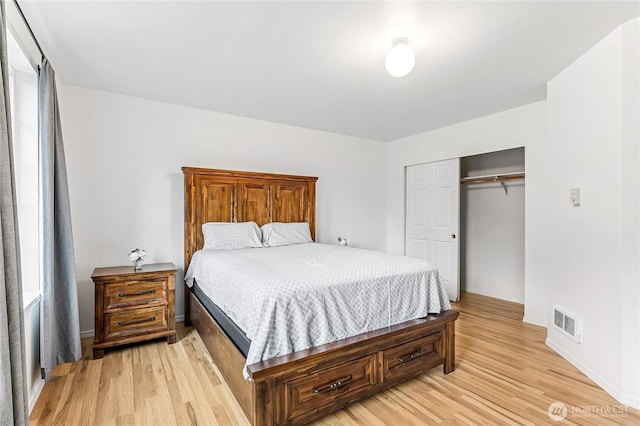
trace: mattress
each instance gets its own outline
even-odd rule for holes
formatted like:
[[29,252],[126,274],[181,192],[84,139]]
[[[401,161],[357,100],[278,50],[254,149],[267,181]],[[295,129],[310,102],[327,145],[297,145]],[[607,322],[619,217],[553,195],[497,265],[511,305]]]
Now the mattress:
[[190,287],[195,279],[200,288],[246,335],[251,342],[247,356],[247,365],[264,360],[382,328],[450,309],[449,299],[437,269],[424,260],[367,250],[314,243],[288,246],[231,250],[201,250],[195,253],[184,278]]
[[214,303],[211,300],[200,288],[194,280],[192,288],[194,294],[208,312],[216,321],[220,327],[246,359],[250,346],[251,342],[247,337],[243,330],[238,327],[233,320],[226,315],[223,310]]

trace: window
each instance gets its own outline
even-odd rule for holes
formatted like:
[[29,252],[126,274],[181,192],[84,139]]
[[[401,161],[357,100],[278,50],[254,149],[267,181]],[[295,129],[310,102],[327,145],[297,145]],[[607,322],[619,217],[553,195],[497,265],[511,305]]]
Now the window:
[[11,106],[14,164],[15,170],[21,265],[24,305],[25,307],[37,300],[40,294],[40,228],[41,224],[40,215],[38,124],[37,94],[38,86],[38,75],[10,31],[7,31],[7,41],[9,69],[9,86]]

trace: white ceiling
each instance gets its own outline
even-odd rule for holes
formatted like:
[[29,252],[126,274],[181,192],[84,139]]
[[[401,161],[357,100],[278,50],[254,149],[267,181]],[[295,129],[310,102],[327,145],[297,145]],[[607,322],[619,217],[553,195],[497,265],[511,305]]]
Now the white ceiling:
[[[18,0],[30,24],[62,83],[342,134],[389,141],[544,99],[546,82],[619,25],[639,15],[639,1],[569,2],[560,1],[446,2],[365,2],[177,1],[75,1],[67,2]],[[405,35],[416,54],[416,65],[411,75],[399,79],[389,76],[384,69],[384,57],[394,38]]]

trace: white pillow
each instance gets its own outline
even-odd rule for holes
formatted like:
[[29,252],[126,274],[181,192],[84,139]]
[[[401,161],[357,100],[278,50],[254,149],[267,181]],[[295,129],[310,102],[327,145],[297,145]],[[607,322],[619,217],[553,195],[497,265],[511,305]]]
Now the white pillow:
[[204,240],[204,245],[203,249],[234,249],[263,247],[261,240],[261,230],[255,222],[245,222],[241,223],[225,222],[209,222],[202,225],[202,229]]
[[290,223],[274,222],[266,224],[261,227],[263,245],[267,247],[274,247],[314,242],[312,241],[309,225],[307,222],[294,222]]

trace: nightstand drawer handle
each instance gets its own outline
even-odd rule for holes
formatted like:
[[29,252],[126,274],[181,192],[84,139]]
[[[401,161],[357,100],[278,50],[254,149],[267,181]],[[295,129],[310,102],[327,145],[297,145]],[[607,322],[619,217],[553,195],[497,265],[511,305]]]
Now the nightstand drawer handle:
[[154,294],[156,291],[156,289],[150,289],[152,290],[147,290],[129,293],[118,292],[118,296],[119,298],[128,297],[138,296],[148,294]]
[[321,388],[314,388],[313,387],[312,392],[317,394],[320,393],[324,393],[332,390],[337,389],[346,385],[350,382],[352,381],[352,377],[353,376],[349,375],[344,379],[328,385]]
[[118,326],[123,326],[127,325],[136,324],[153,321],[155,321],[156,317],[154,316],[152,316],[152,317],[134,320],[128,321],[122,321],[118,322]]
[[398,362],[402,363],[413,360],[417,358],[419,358],[428,354],[427,350],[423,349],[419,350],[421,351],[412,354],[403,356],[398,358]]

